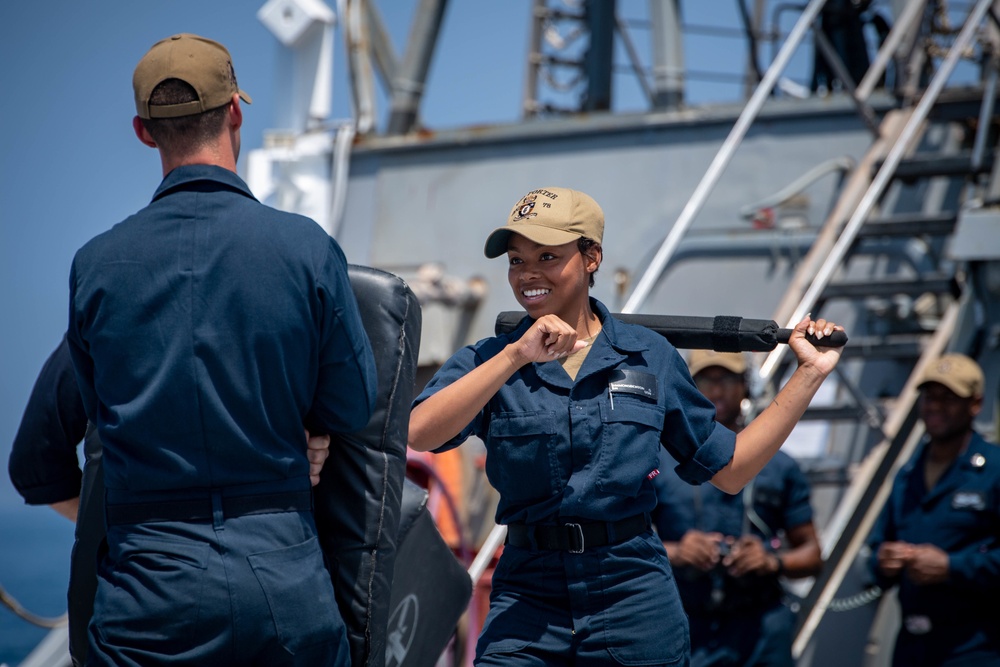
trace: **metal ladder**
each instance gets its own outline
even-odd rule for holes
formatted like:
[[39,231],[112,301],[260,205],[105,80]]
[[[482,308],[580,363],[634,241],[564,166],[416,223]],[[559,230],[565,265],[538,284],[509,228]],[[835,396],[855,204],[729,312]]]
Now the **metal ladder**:
[[[995,0],[981,0],[971,5],[964,24],[929,83],[921,80],[927,58],[915,26],[934,3],[911,2],[889,39],[895,49],[911,34],[910,75],[900,88],[904,105],[882,118],[877,139],[844,187],[837,203],[793,279],[773,319],[790,327],[808,312],[846,323],[854,335],[838,371],[841,399],[832,407],[810,409],[806,417],[831,422],[831,440],[846,468],[858,466],[822,536],[827,565],[802,603],[793,654],[800,658],[852,566],[888,494],[896,469],[912,455],[923,433],[917,424],[917,381],[926,365],[951,347],[964,313],[970,306],[962,263],[948,260],[945,249],[963,204],[976,193],[980,178],[996,170],[993,150],[988,150],[996,93],[996,69],[987,67],[984,85],[958,93],[943,91],[960,57],[974,46],[978,32],[987,20],[997,21]],[[787,348],[780,346],[763,361],[760,372],[764,400],[773,394],[788,368]],[[864,80],[858,90],[871,90]]]

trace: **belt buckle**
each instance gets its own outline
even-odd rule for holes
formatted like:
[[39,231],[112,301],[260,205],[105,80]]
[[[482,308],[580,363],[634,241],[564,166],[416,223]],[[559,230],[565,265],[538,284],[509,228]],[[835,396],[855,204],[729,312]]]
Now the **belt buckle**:
[[581,524],[577,523],[567,523],[563,525],[570,529],[570,538],[571,546],[569,550],[570,553],[579,554],[584,552],[585,548],[585,544],[584,535]]
[[933,627],[931,620],[927,615],[910,615],[904,618],[904,625],[907,631],[913,635],[923,635],[929,633]]

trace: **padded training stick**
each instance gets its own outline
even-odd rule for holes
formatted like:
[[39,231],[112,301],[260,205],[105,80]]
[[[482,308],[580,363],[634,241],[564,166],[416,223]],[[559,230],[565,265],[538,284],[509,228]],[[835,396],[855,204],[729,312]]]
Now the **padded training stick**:
[[[641,325],[663,335],[674,347],[682,349],[709,349],[721,352],[764,352],[773,350],[779,343],[787,344],[793,329],[779,328],[775,320],[748,319],[732,316],[693,316],[630,314],[612,314],[616,318],[627,323]],[[497,316],[495,331],[497,335],[513,332],[527,315],[520,311],[504,311]],[[843,347],[847,342],[848,338],[845,332],[837,330],[832,335],[818,340],[813,336],[807,335],[806,339],[814,345],[826,347]]]

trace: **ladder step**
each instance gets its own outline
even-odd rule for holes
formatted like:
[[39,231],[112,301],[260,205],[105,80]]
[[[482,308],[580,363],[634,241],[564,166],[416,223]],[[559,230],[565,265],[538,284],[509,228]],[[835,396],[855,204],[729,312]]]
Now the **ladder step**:
[[912,334],[899,334],[887,336],[852,336],[843,351],[843,358],[858,358],[862,357],[868,360],[880,359],[885,360],[909,360],[916,361],[921,355],[926,345],[927,337],[934,333],[929,330],[926,335]]
[[[863,358],[868,361],[875,360],[901,360],[915,362],[919,359],[926,346],[927,338],[934,334],[932,330],[925,333],[898,333],[881,336],[874,335],[862,336],[851,335],[848,344],[843,348],[842,355],[843,359],[850,359]],[[786,355],[779,365],[779,376],[795,361],[793,355]]]
[[[971,151],[964,151],[954,155],[926,154],[918,154],[902,160],[897,167],[893,177],[908,182],[923,178],[938,176],[970,176],[990,172],[994,161],[994,151],[986,151],[978,167],[973,167]],[[880,168],[883,163],[879,162],[875,168]]]
[[858,421],[864,419],[864,412],[858,405],[852,404],[850,405],[812,407],[808,407],[799,421]]
[[833,467],[816,469],[805,469],[804,471],[811,487],[830,486],[845,487],[850,481],[850,475],[846,466],[842,463],[837,469]]
[[965,123],[979,116],[985,95],[983,86],[970,85],[949,87],[942,91],[936,102],[930,111],[928,119],[940,122],[956,122]]
[[888,237],[911,237],[924,235],[935,236],[947,236],[953,232],[958,218],[957,213],[943,213],[931,215],[916,213],[880,218],[875,218],[867,220],[858,232],[859,238]]
[[824,290],[821,300],[827,300],[837,298],[847,299],[851,298],[878,297],[884,297],[900,295],[918,296],[927,292],[941,294],[953,292],[954,282],[952,275],[936,274],[923,277],[900,279],[882,279],[876,282],[852,282],[832,283]]

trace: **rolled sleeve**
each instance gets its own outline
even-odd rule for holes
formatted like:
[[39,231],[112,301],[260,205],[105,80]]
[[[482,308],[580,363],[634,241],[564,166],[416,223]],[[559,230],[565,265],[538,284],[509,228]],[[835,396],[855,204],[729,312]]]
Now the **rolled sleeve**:
[[729,463],[735,453],[736,434],[732,431],[718,423],[714,423],[714,427],[706,440],[695,450],[694,455],[676,466],[675,470],[680,478],[691,484],[702,484],[709,481],[723,468]]
[[[466,346],[458,351],[442,365],[423,390],[412,402],[411,410],[441,390],[467,374],[477,366],[477,354],[474,346]],[[435,453],[442,453],[458,447],[468,439],[474,433],[482,437],[483,411],[480,411],[476,418],[465,427],[456,435],[440,446],[432,450]]]
[[666,374],[671,380],[667,385],[665,420],[660,442],[679,464],[675,469],[679,477],[690,484],[702,484],[712,479],[718,471],[727,465],[734,455],[736,437],[735,433],[715,421],[716,414],[714,404],[699,391],[690,375],[686,363],[672,347],[667,358]]
[[79,466],[76,447],[86,434],[87,421],[65,337],[42,367],[29,399],[11,449],[8,471],[13,484],[28,505],[46,505],[71,499],[80,495],[82,473]]

